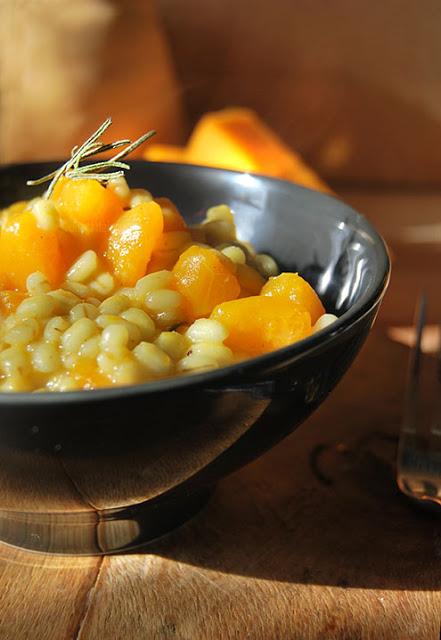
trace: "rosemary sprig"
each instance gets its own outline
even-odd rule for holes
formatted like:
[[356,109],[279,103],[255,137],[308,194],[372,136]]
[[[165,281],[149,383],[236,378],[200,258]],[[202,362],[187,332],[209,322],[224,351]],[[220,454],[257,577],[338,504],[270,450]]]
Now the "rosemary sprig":
[[[86,141],[79,146],[74,147],[71,152],[71,157],[58,169],[40,178],[33,180],[28,180],[26,184],[30,186],[39,185],[51,181],[43,197],[47,199],[51,196],[58,180],[64,175],[70,179],[93,179],[104,183],[113,178],[123,176],[125,170],[130,170],[130,165],[120,161],[131,153],[142,144],[155,135],[156,131],[152,130],[144,134],[133,142],[128,139],[124,139],[109,143],[102,142],[100,138],[113,122],[109,116]],[[107,151],[115,150],[124,147],[109,159],[80,166],[81,162],[90,157]]]

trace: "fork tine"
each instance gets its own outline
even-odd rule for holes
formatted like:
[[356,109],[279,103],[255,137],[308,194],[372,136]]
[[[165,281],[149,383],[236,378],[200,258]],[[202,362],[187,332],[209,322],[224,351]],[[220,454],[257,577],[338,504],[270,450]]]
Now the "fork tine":
[[426,323],[427,301],[427,297],[424,292],[420,297],[417,307],[415,324],[416,330],[416,335],[415,344],[412,350],[410,359],[404,406],[404,414],[402,426],[402,431],[408,433],[416,433],[419,387],[419,382],[421,366],[421,359],[422,355],[421,348],[423,330]]
[[432,437],[439,438],[441,435],[441,323],[438,327],[438,350],[436,356],[436,362],[435,385],[434,394],[435,392],[434,414],[430,426],[431,445],[435,447],[435,444]]
[[415,344],[410,355],[407,385],[405,394],[403,419],[399,437],[397,456],[397,484],[402,492],[422,506],[436,510],[441,510],[441,372],[441,327],[439,335],[440,340],[438,357],[435,363],[437,371],[433,376],[436,386],[435,411],[432,415],[432,421],[428,423],[425,415],[427,407],[422,407],[420,401],[420,392],[422,385],[421,369],[423,365],[422,348],[422,337],[426,321],[427,299],[423,293],[420,298],[417,310],[415,323],[416,335]]
[[438,342],[437,361],[436,374],[438,382],[441,384],[441,324],[439,324],[438,327]]

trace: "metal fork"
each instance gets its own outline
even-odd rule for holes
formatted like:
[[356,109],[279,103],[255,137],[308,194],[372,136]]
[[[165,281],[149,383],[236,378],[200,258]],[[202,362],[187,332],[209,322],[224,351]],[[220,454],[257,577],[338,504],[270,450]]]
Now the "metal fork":
[[439,331],[439,349],[436,358],[436,372],[433,386],[434,400],[434,410],[426,425],[421,414],[421,375],[424,358],[421,348],[423,330],[426,323],[427,307],[427,297],[422,295],[417,309],[416,324],[416,341],[410,357],[408,379],[405,398],[403,419],[399,439],[397,465],[397,483],[402,492],[420,505],[441,511],[441,327]]

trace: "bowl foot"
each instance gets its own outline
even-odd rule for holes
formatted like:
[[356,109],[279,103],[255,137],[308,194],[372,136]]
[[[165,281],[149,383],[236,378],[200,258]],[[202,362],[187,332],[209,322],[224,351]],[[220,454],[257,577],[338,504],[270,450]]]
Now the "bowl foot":
[[41,553],[72,555],[98,555],[115,553],[141,546],[153,541],[183,524],[197,513],[208,502],[214,488],[205,488],[197,492],[189,493],[177,493],[171,497],[166,495],[145,502],[119,509],[113,509],[102,511],[87,511],[75,513],[25,513],[5,511],[0,510],[0,541],[10,545]]

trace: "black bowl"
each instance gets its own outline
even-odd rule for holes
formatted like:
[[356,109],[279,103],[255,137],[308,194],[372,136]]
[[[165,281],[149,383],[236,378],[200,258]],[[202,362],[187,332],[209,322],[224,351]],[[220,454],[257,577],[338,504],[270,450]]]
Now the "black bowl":
[[[336,199],[278,180],[230,171],[175,164],[134,162],[128,178],[132,187],[146,187],[157,196],[170,196],[191,224],[201,220],[205,208],[225,201],[234,209],[240,237],[253,243],[258,250],[271,253],[285,270],[298,271],[315,286],[328,309],[340,317],[331,327],[284,349],[220,370],[129,387],[54,394],[0,394],[0,540],[30,549],[56,553],[109,553],[149,541],[176,527],[199,509],[219,479],[260,455],[298,426],[327,396],[351,364],[372,326],[388,281],[390,265],[384,242],[366,219]],[[41,176],[59,165],[45,163],[10,166],[0,169],[0,205],[35,196],[38,191],[24,186],[27,179]]]

